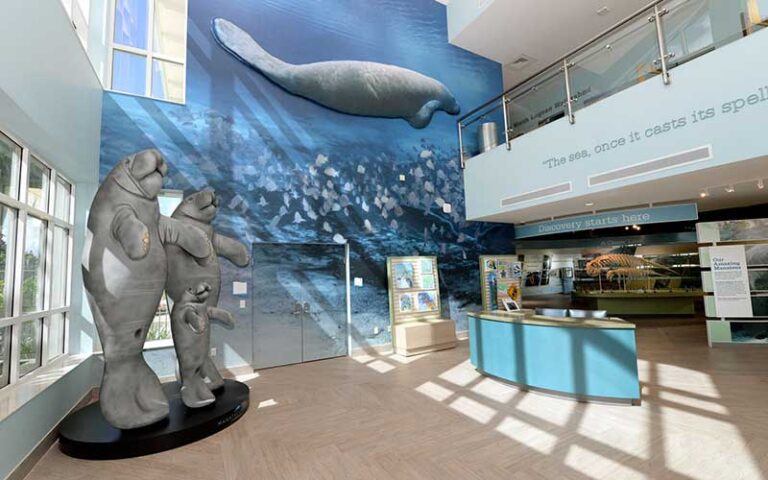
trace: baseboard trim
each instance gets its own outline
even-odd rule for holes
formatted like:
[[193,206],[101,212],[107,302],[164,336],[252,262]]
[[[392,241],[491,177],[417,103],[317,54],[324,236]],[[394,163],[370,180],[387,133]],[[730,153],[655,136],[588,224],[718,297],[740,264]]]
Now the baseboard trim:
[[58,435],[58,430],[61,423],[69,414],[94,402],[97,401],[99,388],[93,385],[83,396],[52,428],[25,457],[11,472],[4,480],[23,480],[56,442]]

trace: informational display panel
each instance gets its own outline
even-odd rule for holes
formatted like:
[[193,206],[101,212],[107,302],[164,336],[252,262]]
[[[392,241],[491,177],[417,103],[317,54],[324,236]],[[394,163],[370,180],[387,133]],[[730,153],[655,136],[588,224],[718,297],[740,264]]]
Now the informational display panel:
[[702,271],[702,285],[705,293],[704,300],[709,343],[755,343],[768,344],[768,219],[741,219],[696,224]]
[[739,245],[719,246],[710,248],[712,280],[716,309],[718,316],[726,318],[748,318],[753,316],[749,277],[744,246]]
[[389,257],[387,263],[391,318],[393,326],[398,323],[440,317],[440,302],[439,281],[436,257],[423,256],[415,257]]
[[522,294],[521,283],[523,272],[522,263],[518,261],[516,255],[489,255],[480,257],[481,286],[482,294],[482,305],[484,311],[504,310],[508,311],[522,308]]

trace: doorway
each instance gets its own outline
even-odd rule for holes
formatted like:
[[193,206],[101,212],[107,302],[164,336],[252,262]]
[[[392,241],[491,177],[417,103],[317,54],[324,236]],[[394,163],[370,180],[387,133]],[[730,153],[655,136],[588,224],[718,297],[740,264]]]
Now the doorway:
[[260,369],[337,357],[347,355],[349,350],[348,269],[348,246],[334,244],[280,243],[254,243],[253,248],[252,274],[253,336],[253,367]]

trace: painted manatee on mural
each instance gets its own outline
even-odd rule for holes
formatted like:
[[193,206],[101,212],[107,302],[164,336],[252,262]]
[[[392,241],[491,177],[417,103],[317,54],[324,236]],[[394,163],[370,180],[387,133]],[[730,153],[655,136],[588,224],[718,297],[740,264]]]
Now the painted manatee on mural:
[[445,85],[435,79],[414,71],[396,66],[366,61],[329,61],[298,65],[289,64],[269,54],[247,33],[232,23],[222,18],[212,20],[212,28],[215,39],[225,50],[278,85],[291,93],[308,99],[328,108],[344,113],[370,117],[403,118],[413,127],[420,129],[429,125],[435,112],[441,110],[455,116],[461,111],[457,101]]
[[[245,267],[251,262],[247,247],[234,239],[215,232],[211,224],[218,212],[218,198],[213,191],[202,191],[187,196],[172,214],[172,218],[182,223],[196,227],[204,233],[214,247],[210,255],[205,261],[198,261],[178,246],[170,245],[166,247],[168,263],[168,278],[166,289],[174,304],[182,301],[189,291],[202,284],[208,285],[209,289],[205,297],[205,304],[210,307],[216,307],[219,301],[221,276],[218,256],[223,256],[239,267]],[[210,389],[214,390],[224,386],[224,380],[207,354],[198,372],[201,378],[208,378]],[[180,346],[176,344],[183,381],[184,371]],[[210,330],[206,330],[201,341],[210,344]]]
[[146,150],[122,159],[104,179],[93,200],[88,221],[88,239],[83,254],[83,281],[104,353],[104,370],[100,392],[100,408],[106,420],[116,428],[129,429],[149,425],[165,418],[169,412],[169,405],[157,377],[144,360],[143,346],[166,282],[166,256],[164,245],[177,245],[195,258],[207,258],[211,251],[210,243],[200,230],[160,214],[157,197],[168,169],[164,158],[157,150]]

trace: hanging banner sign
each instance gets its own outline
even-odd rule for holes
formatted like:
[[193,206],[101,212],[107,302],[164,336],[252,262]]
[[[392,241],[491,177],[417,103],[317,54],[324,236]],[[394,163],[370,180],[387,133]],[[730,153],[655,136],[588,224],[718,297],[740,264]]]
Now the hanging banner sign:
[[717,316],[723,318],[751,318],[753,314],[745,249],[741,244],[736,246],[717,246],[709,248]]
[[515,225],[515,238],[517,239],[556,234],[637,225],[697,220],[699,215],[696,203],[688,203],[636,209],[614,211],[596,214],[568,217],[554,220],[521,225]]

